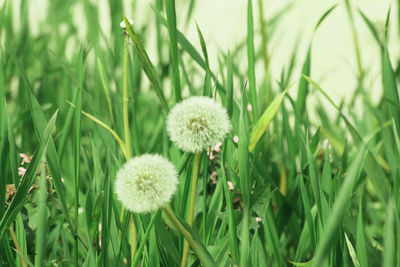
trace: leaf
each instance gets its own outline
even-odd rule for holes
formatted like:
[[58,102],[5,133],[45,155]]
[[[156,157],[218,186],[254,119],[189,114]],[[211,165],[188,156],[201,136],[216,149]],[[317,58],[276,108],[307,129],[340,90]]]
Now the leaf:
[[397,132],[400,132],[400,116],[399,107],[400,107],[398,91],[396,82],[396,78],[391,64],[388,50],[385,46],[382,58],[382,78],[383,90],[384,90],[383,94],[385,99],[389,101],[383,106],[388,109],[389,119],[393,118],[396,124]]
[[158,75],[145,50],[142,42],[140,36],[136,32],[125,16],[122,17],[126,25],[127,32],[134,44],[139,58],[142,64],[143,69],[148,78],[160,101],[163,108],[168,112],[169,108],[161,87],[159,80]]
[[315,261],[313,266],[322,266],[325,260],[330,248],[334,245],[337,237],[335,235],[337,232],[338,228],[341,224],[346,210],[346,208],[349,204],[352,194],[354,188],[357,183],[363,166],[365,161],[366,154],[365,146],[360,148],[358,153],[356,157],[353,161],[343,180],[344,180],[343,184],[336,196],[331,212],[327,220],[325,228],[324,228],[317,246],[317,250],[315,256]]
[[357,257],[357,255],[351,242],[348,237],[346,233],[344,233],[345,237],[346,244],[351,258],[355,267],[360,267],[360,263]]
[[0,237],[2,237],[5,231],[19,213],[23,207],[27,199],[28,192],[34,180],[43,156],[45,152],[46,148],[51,136],[51,133],[54,127],[58,111],[56,111],[50,120],[45,129],[42,138],[41,138],[33,157],[19,186],[16,190],[16,192],[10,204],[2,218],[0,222]]
[[174,72],[173,73],[173,77],[175,92],[175,98],[176,102],[180,102],[182,98],[181,95],[181,89],[179,69],[178,49],[177,38],[177,33],[175,4],[175,0],[165,0],[165,6],[167,18],[167,26],[170,39],[171,49],[170,48],[173,67]]
[[257,143],[261,137],[265,132],[279,109],[280,105],[282,102],[287,92],[294,84],[295,83],[293,83],[279,95],[275,98],[264,112],[258,121],[256,122],[250,135],[250,140],[248,149],[250,153],[251,152],[253,151]]
[[259,115],[258,109],[257,98],[256,82],[255,71],[255,64],[256,58],[255,60],[254,41],[254,32],[253,13],[252,0],[248,0],[247,13],[247,49],[248,71],[249,88],[250,94],[250,102],[252,106],[252,110],[253,120],[256,121]]

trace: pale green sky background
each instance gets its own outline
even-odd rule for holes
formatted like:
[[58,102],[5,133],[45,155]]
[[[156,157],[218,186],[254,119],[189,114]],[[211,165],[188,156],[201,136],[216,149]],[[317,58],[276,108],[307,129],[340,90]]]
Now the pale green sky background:
[[[311,75],[313,79],[319,82],[335,101],[347,96],[353,91],[356,81],[356,66],[352,38],[343,0],[336,1],[320,0],[300,0],[294,1],[272,0],[264,0],[265,16],[269,18],[288,3],[293,2],[292,7],[284,16],[272,40],[269,49],[272,53],[271,70],[274,79],[278,79],[283,67],[288,65],[288,61],[294,47],[298,45],[298,64],[294,74],[298,74],[314,27],[317,21],[324,12],[334,4],[339,4],[336,9],[323,23],[314,38],[312,54],[312,68]],[[234,49],[237,44],[246,37],[246,26],[247,0],[197,0],[193,18],[186,26],[183,20],[186,14],[189,1],[176,0],[178,27],[200,51],[200,47],[195,24],[195,20],[199,24],[207,44],[212,69],[217,70],[217,54],[219,50],[225,51]],[[375,103],[381,94],[381,82],[379,74],[380,62],[379,50],[369,31],[358,14],[355,15],[360,42],[363,66],[370,72],[366,81],[366,85]],[[375,23],[382,29],[388,8],[392,4],[391,21],[391,34],[389,46],[392,59],[398,58],[400,53],[397,26],[397,1],[385,0],[351,0],[353,8],[359,8]],[[155,1],[143,0],[136,1],[137,8],[135,13],[130,7],[133,2],[125,0],[126,10],[126,15],[134,20],[136,24],[141,25],[148,22],[149,16],[155,17],[150,5]],[[47,0],[30,0],[33,7],[30,11],[30,18],[32,22],[32,30],[35,34],[39,31],[40,20],[45,9]],[[110,23],[107,19],[109,7],[106,0],[93,1],[99,5],[101,17],[100,23],[106,35],[110,36]],[[150,56],[155,60],[154,45],[151,41],[154,35],[150,34],[147,44]],[[77,24],[81,23],[83,11],[77,4],[75,18]],[[257,1],[253,0],[256,29],[258,28],[258,8]],[[80,35],[83,40],[86,36],[86,27],[82,24]],[[258,70],[259,77],[261,76],[262,66],[261,61]],[[243,68],[246,68],[247,60],[243,57]],[[290,94],[295,94],[295,88]],[[256,46],[260,45],[256,39]]]

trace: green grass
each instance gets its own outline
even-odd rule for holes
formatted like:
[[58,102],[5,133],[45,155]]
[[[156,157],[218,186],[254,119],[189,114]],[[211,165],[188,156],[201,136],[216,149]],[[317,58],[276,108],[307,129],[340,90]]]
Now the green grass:
[[[232,51],[220,51],[217,60],[212,60],[206,31],[193,18],[196,1],[154,0],[149,7],[146,21],[136,21],[131,25],[123,15],[131,12],[122,8],[121,4],[110,1],[109,17],[113,31],[109,40],[101,30],[99,8],[93,1],[49,1],[48,11],[39,34],[34,36],[30,31],[28,11],[34,4],[23,0],[19,6],[12,1],[5,1],[0,10],[0,189],[3,193],[0,201],[0,266],[180,266],[186,238],[190,247],[187,266],[396,266],[400,266],[400,109],[399,101],[400,61],[389,47],[388,24],[395,17],[388,10],[384,29],[378,27],[364,12],[364,6],[354,7],[350,0],[326,5],[326,11],[320,15],[303,55],[295,48],[279,77],[272,76],[270,59],[274,56],[271,41],[282,18],[288,14],[284,9],[273,14],[259,12],[262,1],[248,1],[243,13],[247,18],[246,36]],[[113,187],[117,170],[128,158],[145,153],[158,153],[168,158],[178,169],[180,185],[170,204],[152,213],[135,214],[124,209],[114,193]],[[194,95],[212,96],[226,108],[234,127],[213,160],[204,151],[196,155],[180,151],[169,139],[165,128],[168,111],[181,99]],[[314,67],[329,70],[328,66],[313,66],[313,42],[325,23],[339,8],[344,9],[353,44],[356,87],[345,89],[353,92],[349,101],[335,102],[312,71]],[[381,99],[372,102],[367,80],[376,78],[362,59],[364,45],[357,30],[361,26],[368,30],[377,47],[380,59]],[[72,10],[74,5],[83,5],[82,23],[88,26],[89,31],[83,42],[79,40]],[[18,172],[21,152],[33,156],[22,179]],[[180,27],[183,23],[197,32],[197,43],[192,43]],[[192,189],[195,194],[192,227],[187,220],[191,213],[190,201]],[[150,52],[149,36],[155,32],[155,50]],[[307,100],[323,99],[314,106],[307,105]],[[125,34],[119,25],[122,20],[128,25]],[[14,18],[13,8],[20,10],[20,17]],[[197,187],[191,185],[194,171],[196,175]],[[234,185],[233,191],[229,188],[228,181]]]

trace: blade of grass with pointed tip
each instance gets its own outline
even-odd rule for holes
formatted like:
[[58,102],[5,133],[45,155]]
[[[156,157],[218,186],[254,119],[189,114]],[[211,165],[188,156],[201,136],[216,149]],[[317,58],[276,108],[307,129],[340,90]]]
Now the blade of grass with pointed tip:
[[[364,166],[370,180],[374,186],[378,196],[380,197],[381,201],[386,202],[389,196],[389,185],[386,174],[384,173],[382,169],[377,162],[377,160],[370,150],[367,145],[368,150],[366,162]],[[318,90],[334,107],[339,113],[341,118],[343,119],[356,145],[365,145],[365,143],[358,132],[343,113],[341,110],[327,94],[317,83],[310,78],[306,76],[304,76],[314,88]],[[385,179],[382,178],[385,177]]]
[[204,38],[199,27],[197,23],[196,24],[197,32],[199,37],[200,43],[205,61],[207,66],[205,79],[204,86],[203,95],[206,96],[211,96],[211,78],[209,62],[207,49]]
[[355,50],[355,53],[358,71],[359,79],[362,83],[364,72],[362,66],[362,62],[361,57],[359,40],[357,31],[352,10],[350,5],[350,1],[349,0],[345,0],[346,10],[350,21],[351,31],[352,29],[353,42]]
[[395,76],[390,60],[388,49],[385,46],[384,52],[382,56],[382,77],[383,91],[383,95],[385,99],[390,100],[384,106],[387,110],[390,117],[389,119],[393,118],[396,124],[397,132],[400,132],[400,118],[399,107],[400,107],[398,90]]
[[177,26],[176,17],[175,4],[175,0],[165,0],[165,6],[167,18],[167,25],[170,41],[170,45],[171,55],[173,66],[173,83],[175,90],[175,100],[177,103],[181,101],[182,98],[181,93],[181,87],[180,80],[178,52],[177,35]]
[[353,190],[358,180],[363,166],[365,161],[366,153],[364,146],[360,148],[358,153],[356,157],[353,161],[349,169],[344,178],[343,184],[336,196],[330,215],[327,220],[325,228],[324,228],[317,246],[317,250],[314,258],[313,267],[321,266],[326,258],[327,254],[329,250],[335,243],[337,230],[341,223],[344,215],[346,211],[346,208],[349,204]]
[[49,121],[44,131],[33,157],[19,186],[16,190],[16,192],[10,204],[5,213],[2,217],[0,223],[0,237],[2,237],[5,231],[19,213],[23,207],[27,199],[27,194],[36,176],[37,171],[41,162],[42,157],[46,149],[48,143],[50,139],[51,133],[54,127],[58,111],[57,110]]
[[378,32],[376,28],[369,18],[359,9],[358,10],[358,11],[365,23],[380,47],[383,47],[383,44],[379,36]]
[[139,58],[142,64],[143,69],[148,78],[160,101],[163,108],[168,112],[169,108],[161,87],[158,76],[154,67],[149,58],[147,53],[144,48],[142,41],[140,37],[136,32],[125,16],[122,17],[127,27],[127,32],[134,44]]
[[252,0],[248,0],[247,11],[247,49],[248,71],[249,88],[250,96],[250,102],[252,106],[253,121],[257,121],[259,116],[257,100],[256,75],[255,77],[255,63],[256,57],[255,59],[254,44],[254,30],[253,15],[253,11]]
[[360,267],[360,263],[359,261],[356,253],[353,246],[346,233],[344,233],[345,237],[345,241],[348,249],[349,254],[355,267]]
[[[300,77],[300,81],[299,83],[297,101],[296,103],[298,114],[301,115],[304,113],[306,104],[306,99],[308,92],[308,82],[304,77]],[[308,47],[308,48],[305,60],[302,67],[301,74],[304,75],[308,76],[310,75],[311,63],[311,59],[312,41],[311,41]],[[321,16],[316,25],[314,29],[313,35],[322,23],[335,8],[336,8],[337,4],[335,4],[330,8]]]
[[[298,90],[298,94],[296,102],[297,110],[299,114],[300,115],[304,113],[305,106],[307,93],[308,93],[308,81],[303,77],[301,77],[300,80]],[[301,72],[303,76],[304,75],[309,76],[310,72],[311,64],[311,43],[310,45],[307,52],[306,58],[303,64]]]
[[[200,54],[184,35],[179,31],[178,31],[177,36],[178,38],[178,42],[180,45],[201,68],[206,71],[207,69],[207,65],[205,61],[203,59]],[[215,82],[218,90],[221,95],[221,97],[224,97],[226,92],[222,85],[221,84],[218,80],[216,75],[211,71],[210,72],[211,76]],[[161,14],[159,11],[154,8],[153,9],[153,10],[164,26],[167,26],[167,23],[165,19]]]
[[109,90],[108,82],[106,79],[105,73],[104,72],[104,68],[101,61],[99,57],[97,57],[97,62],[98,70],[100,78],[103,88],[108,106],[109,111],[111,120],[114,121],[114,118],[113,113],[111,100]]
[[287,92],[294,84],[292,84],[283,92],[275,98],[261,116],[260,118],[255,124],[251,132],[250,137],[249,147],[248,148],[251,153],[254,149],[257,143],[261,137],[267,129],[269,125],[275,116]]
[[320,18],[317,23],[314,29],[314,33],[317,30],[322,23],[328,16],[337,6],[337,4],[335,4],[331,7],[325,12],[324,13]]

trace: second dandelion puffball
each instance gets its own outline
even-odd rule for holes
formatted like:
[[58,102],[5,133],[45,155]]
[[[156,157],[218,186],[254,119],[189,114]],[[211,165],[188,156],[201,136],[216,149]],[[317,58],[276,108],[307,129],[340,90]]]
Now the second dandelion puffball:
[[200,152],[220,142],[224,139],[231,129],[231,124],[225,108],[220,104],[210,97],[196,96],[195,97],[191,97],[177,104],[170,112],[167,119],[167,130],[171,139],[176,145],[180,149],[187,152]]
[[177,188],[178,180],[178,175],[174,165],[164,157],[157,155],[144,154],[144,155],[130,159],[119,169],[115,183],[115,192],[119,200],[129,211],[138,213],[155,211],[163,206],[170,201]]

